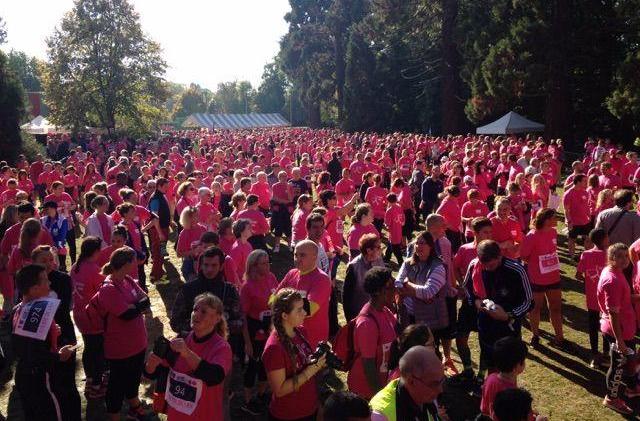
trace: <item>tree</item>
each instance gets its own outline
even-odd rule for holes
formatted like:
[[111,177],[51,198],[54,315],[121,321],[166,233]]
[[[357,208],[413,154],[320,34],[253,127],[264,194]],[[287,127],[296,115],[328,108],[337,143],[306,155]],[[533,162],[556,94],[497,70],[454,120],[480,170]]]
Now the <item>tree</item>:
[[21,150],[20,121],[25,112],[23,99],[24,93],[20,81],[9,68],[7,56],[0,50],[0,148],[3,158],[10,162],[14,162]]
[[183,92],[180,96],[174,107],[172,117],[173,120],[180,120],[180,124],[188,115],[195,113],[205,113],[207,106],[205,95],[201,87],[196,84],[191,84],[188,89]]
[[272,62],[265,65],[260,85],[255,96],[255,102],[257,111],[264,113],[282,113],[286,100],[285,96],[287,83],[286,78],[276,62]]
[[84,124],[102,126],[111,134],[117,126],[147,129],[156,118],[162,118],[164,104],[167,94],[163,78],[166,66],[161,54],[160,46],[144,34],[139,22],[139,16],[127,0],[76,0],[73,9],[65,15],[51,37],[47,40],[49,61],[45,67],[44,84],[47,102],[51,110],[51,120],[60,125],[73,125]]
[[5,21],[0,16],[0,45],[5,43],[6,41],[7,36],[6,25]]
[[8,66],[21,81],[25,91],[38,92],[42,90],[41,73],[44,63],[34,57],[30,57],[21,51],[11,50],[8,55]]

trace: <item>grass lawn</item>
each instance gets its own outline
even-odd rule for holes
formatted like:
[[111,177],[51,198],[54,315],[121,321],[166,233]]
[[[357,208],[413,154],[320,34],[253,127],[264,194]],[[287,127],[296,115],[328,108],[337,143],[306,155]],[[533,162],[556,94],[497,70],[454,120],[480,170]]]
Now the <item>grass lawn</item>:
[[[566,252],[566,238],[561,236],[559,240],[562,274],[564,303],[563,308],[565,335],[570,344],[564,351],[549,347],[547,338],[551,338],[552,328],[544,312],[540,329],[550,335],[542,337],[540,350],[530,350],[526,369],[520,380],[521,385],[530,391],[534,398],[534,407],[552,420],[618,420],[624,418],[600,405],[604,394],[604,373],[589,368],[589,349],[587,329],[587,315],[582,283],[574,279],[575,265],[568,260]],[[150,348],[157,335],[172,336],[167,316],[181,282],[178,269],[181,261],[169,246],[170,256],[165,263],[171,284],[150,287],[153,317],[147,319]],[[462,391],[449,387],[443,400],[451,409],[452,420],[470,419],[479,402]],[[21,404],[13,392],[13,382],[5,372],[0,390],[0,412],[10,420],[21,420]],[[280,253],[273,257],[272,269],[279,279],[291,268],[292,256],[289,250],[282,248]],[[82,395],[83,417],[89,420],[105,420],[103,401],[87,402]],[[77,382],[81,395],[84,387],[82,364],[78,359]],[[475,333],[470,340],[473,359],[477,362],[479,354]],[[149,384],[143,384],[140,389],[144,397],[150,401],[152,391]],[[345,265],[341,265],[338,278],[343,280]],[[524,341],[530,340],[530,332],[524,328]],[[632,406],[640,412],[640,399]],[[233,420],[238,421],[246,418],[234,415]],[[238,384],[239,377],[234,376],[234,384]],[[6,331],[1,340],[7,341]]]

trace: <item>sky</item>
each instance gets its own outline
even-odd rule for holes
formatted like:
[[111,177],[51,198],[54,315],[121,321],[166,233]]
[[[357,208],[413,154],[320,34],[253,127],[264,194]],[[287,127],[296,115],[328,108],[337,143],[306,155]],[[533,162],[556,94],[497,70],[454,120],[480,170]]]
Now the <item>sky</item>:
[[[219,82],[238,80],[249,80],[255,88],[259,85],[264,65],[276,55],[279,49],[279,40],[287,32],[287,25],[283,18],[290,9],[287,0],[129,0],[139,14],[143,31],[163,47],[163,55],[168,65],[166,80],[184,84],[195,83],[214,91]],[[73,0],[0,0],[0,15],[6,23],[8,42],[1,48],[7,52],[12,48],[46,60],[46,45],[45,40],[59,23],[63,15],[73,7]]]

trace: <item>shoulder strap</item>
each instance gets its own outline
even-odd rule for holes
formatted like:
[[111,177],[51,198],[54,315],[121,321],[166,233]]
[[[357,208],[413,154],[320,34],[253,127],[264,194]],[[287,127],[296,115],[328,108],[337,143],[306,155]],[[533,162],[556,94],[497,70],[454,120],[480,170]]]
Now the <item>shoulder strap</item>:
[[607,232],[607,235],[610,236],[611,234],[615,229],[621,220],[624,215],[626,214],[627,210],[625,209],[623,209]]

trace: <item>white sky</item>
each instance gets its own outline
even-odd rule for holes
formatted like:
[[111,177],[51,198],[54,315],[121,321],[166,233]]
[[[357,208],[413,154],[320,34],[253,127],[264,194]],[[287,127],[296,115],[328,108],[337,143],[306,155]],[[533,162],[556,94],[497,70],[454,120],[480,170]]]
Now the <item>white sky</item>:
[[[214,90],[219,82],[238,80],[249,80],[256,88],[259,84],[264,64],[270,61],[278,52],[280,38],[287,32],[287,25],[283,18],[290,8],[287,0],[130,0],[140,17],[143,30],[162,46],[164,57],[168,65],[166,78],[174,82],[186,84],[193,82]],[[46,60],[46,49],[45,38],[49,36],[64,14],[73,7],[73,0],[0,0],[0,15],[6,23],[8,42],[1,48],[7,52],[12,48]]]

